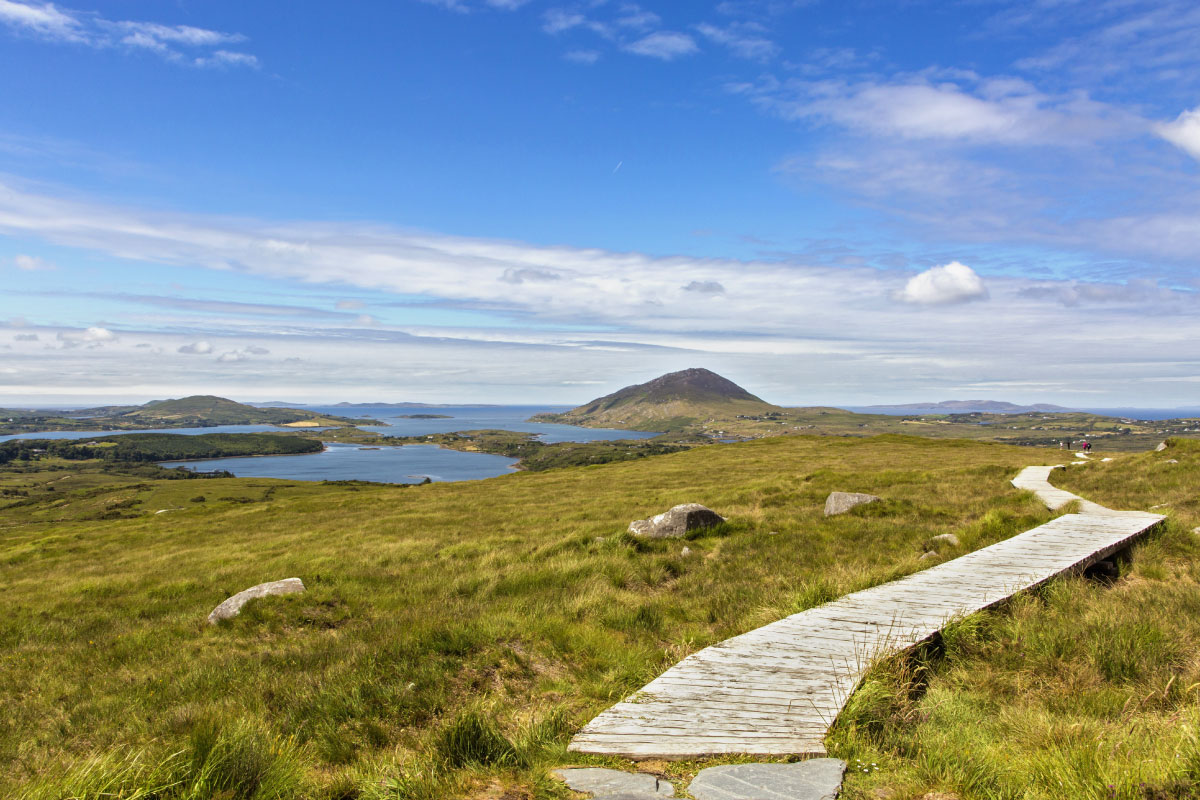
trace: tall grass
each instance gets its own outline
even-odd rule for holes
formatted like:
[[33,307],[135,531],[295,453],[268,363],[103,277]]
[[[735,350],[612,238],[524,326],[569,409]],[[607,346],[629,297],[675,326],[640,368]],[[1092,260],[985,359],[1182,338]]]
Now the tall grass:
[[[102,752],[99,770],[128,791],[155,791],[161,777],[189,790],[268,796],[279,786],[310,798],[471,796],[497,780],[517,791],[542,786],[547,768],[564,760],[569,733],[694,650],[836,596],[915,571],[932,535],[953,531],[963,542],[946,559],[1048,520],[1046,509],[1006,484],[1018,467],[1040,460],[1041,452],[995,445],[887,437],[865,440],[783,437],[617,464],[405,489],[376,486],[328,486],[259,479],[205,480],[206,503],[189,503],[196,490],[184,481],[89,485],[85,474],[61,476],[45,500],[0,511],[0,701],[0,795],[39,790],[47,798],[67,786],[66,771]],[[624,534],[627,522],[694,500],[727,515],[730,524],[683,540],[644,541]],[[305,579],[307,593],[256,601],[230,623],[210,627],[203,617],[226,596],[256,583],[296,575]],[[886,500],[833,519],[822,516],[824,498],[832,490],[871,492]],[[105,502],[129,502],[133,519],[96,520]],[[0,482],[18,489],[44,477],[0,474]]]
[[838,721],[829,746],[853,765],[843,796],[850,798],[918,798],[934,792],[967,800],[1047,800],[1062,798],[1160,800],[1200,798],[1200,542],[1192,529],[1200,525],[1195,487],[1200,484],[1200,446],[1178,441],[1165,452],[1142,454],[1054,473],[1053,482],[1111,507],[1167,510],[1168,524],[1157,537],[1137,547],[1116,582],[1102,583],[1080,577],[1055,581],[999,610],[973,616],[947,628],[939,651],[878,664]]

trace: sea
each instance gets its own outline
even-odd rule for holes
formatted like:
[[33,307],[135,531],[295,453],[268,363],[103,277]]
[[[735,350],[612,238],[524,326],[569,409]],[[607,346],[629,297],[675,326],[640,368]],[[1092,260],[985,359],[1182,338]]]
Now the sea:
[[[434,446],[374,447],[330,442],[322,453],[163,462],[164,467],[183,467],[197,471],[225,470],[239,477],[259,477],[298,480],[360,480],[390,483],[448,482],[489,478],[515,471],[514,457],[449,450]],[[532,433],[545,443],[651,438],[656,433],[526,422],[534,414],[566,411],[570,406],[448,406],[424,407],[365,406],[301,406],[307,410],[344,417],[378,420],[386,425],[359,425],[361,429],[393,436],[410,436],[488,428]],[[226,425],[198,428],[150,429],[143,431],[56,431],[0,436],[0,441],[15,439],[79,439],[135,433],[167,433],[193,435],[212,433],[243,433],[293,430],[267,425]],[[405,417],[416,414],[442,415],[448,418],[414,419]]]

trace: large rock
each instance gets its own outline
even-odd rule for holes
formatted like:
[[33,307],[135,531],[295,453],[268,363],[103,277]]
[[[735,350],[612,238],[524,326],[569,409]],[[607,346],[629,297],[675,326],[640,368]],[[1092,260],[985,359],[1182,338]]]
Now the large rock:
[[877,501],[882,498],[873,495],[862,493],[832,492],[827,498],[824,510],[824,516],[832,516],[845,513],[857,506]]
[[668,782],[660,779],[653,775],[642,773],[630,773],[608,768],[565,768],[554,771],[555,776],[561,779],[574,791],[592,794],[594,800],[655,800],[674,797],[674,787]]
[[648,519],[636,520],[629,524],[628,530],[635,535],[650,538],[665,538],[680,537],[692,530],[711,527],[725,522],[725,518],[705,506],[695,503],[676,505],[669,510]]
[[833,800],[839,792],[847,764],[840,759],[820,758],[790,764],[770,763],[755,763],[717,766],[702,770],[690,783],[687,790],[696,800],[825,800]]
[[1156,452],[1160,452],[1164,451],[1168,448],[1168,444],[1164,441],[1159,444],[1155,447]]
[[208,616],[208,622],[213,624],[225,619],[230,619],[237,616],[245,604],[252,599],[269,596],[304,592],[306,588],[300,578],[289,578],[287,579],[259,584],[236,594],[228,598],[216,607]]
[[960,542],[957,536],[952,533],[946,533],[932,537],[930,541],[936,545],[945,545],[951,547],[960,547]]

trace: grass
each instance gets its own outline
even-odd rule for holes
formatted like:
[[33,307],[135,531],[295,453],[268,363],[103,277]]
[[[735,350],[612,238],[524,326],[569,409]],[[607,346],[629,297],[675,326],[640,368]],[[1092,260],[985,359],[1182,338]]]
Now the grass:
[[1054,472],[1053,483],[1113,508],[1150,509],[1169,514],[1163,534],[1137,547],[1115,583],[1108,585],[1078,578],[1053,582],[1039,592],[1019,597],[1005,608],[966,619],[946,631],[941,646],[878,664],[842,715],[830,741],[831,750],[849,761],[851,769],[843,796],[855,800],[926,796],[1026,800],[1073,798],[1152,800],[1200,797],[1200,547],[1192,528],[1200,524],[1195,486],[1200,485],[1200,443],[1178,439],[1164,452],[1124,456]]
[[[1006,484],[1018,467],[1036,461],[1039,452],[997,445],[889,436],[869,440],[790,436],[712,447],[625,463],[505,476],[487,481],[402,488],[377,485],[337,486],[257,479],[165,481],[71,472],[1,475],[0,486],[31,492],[0,511],[0,683],[0,796],[101,796],[71,789],[73,779],[130,798],[163,780],[178,782],[155,796],[187,798],[209,762],[196,756],[216,730],[230,742],[218,763],[283,765],[259,786],[285,785],[293,796],[310,798],[567,797],[546,770],[571,761],[564,749],[572,730],[679,659],[704,646],[845,593],[914,572],[931,535],[954,531],[965,552],[1041,523],[1050,513]],[[642,541],[623,533],[627,522],[693,500],[729,516],[729,524],[686,541]],[[258,582],[294,576],[303,577],[309,592],[252,602],[238,619],[212,627],[203,618],[224,597]],[[831,490],[871,492],[885,499],[831,520],[821,516],[824,499]],[[97,503],[121,502],[124,519],[97,519]],[[58,490],[39,493],[34,483],[54,479]]]

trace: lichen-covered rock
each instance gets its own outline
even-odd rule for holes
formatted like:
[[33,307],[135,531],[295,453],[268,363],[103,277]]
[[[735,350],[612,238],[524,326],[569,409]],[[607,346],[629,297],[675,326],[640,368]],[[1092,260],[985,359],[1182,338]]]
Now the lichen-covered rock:
[[208,622],[213,624],[225,619],[230,619],[238,615],[243,607],[249,600],[268,596],[304,592],[306,588],[300,578],[289,578],[287,579],[259,584],[236,594],[228,598],[216,607],[208,616]]
[[880,500],[878,496],[862,493],[832,492],[827,498],[823,514],[828,517],[845,513],[855,507]]
[[952,533],[946,533],[932,537],[930,541],[935,545],[942,544],[951,547],[960,547],[960,542],[956,535]]
[[680,537],[693,530],[711,527],[725,522],[725,518],[705,506],[695,503],[676,505],[669,510],[648,519],[636,520],[630,523],[628,529],[632,534],[649,538],[669,538]]

